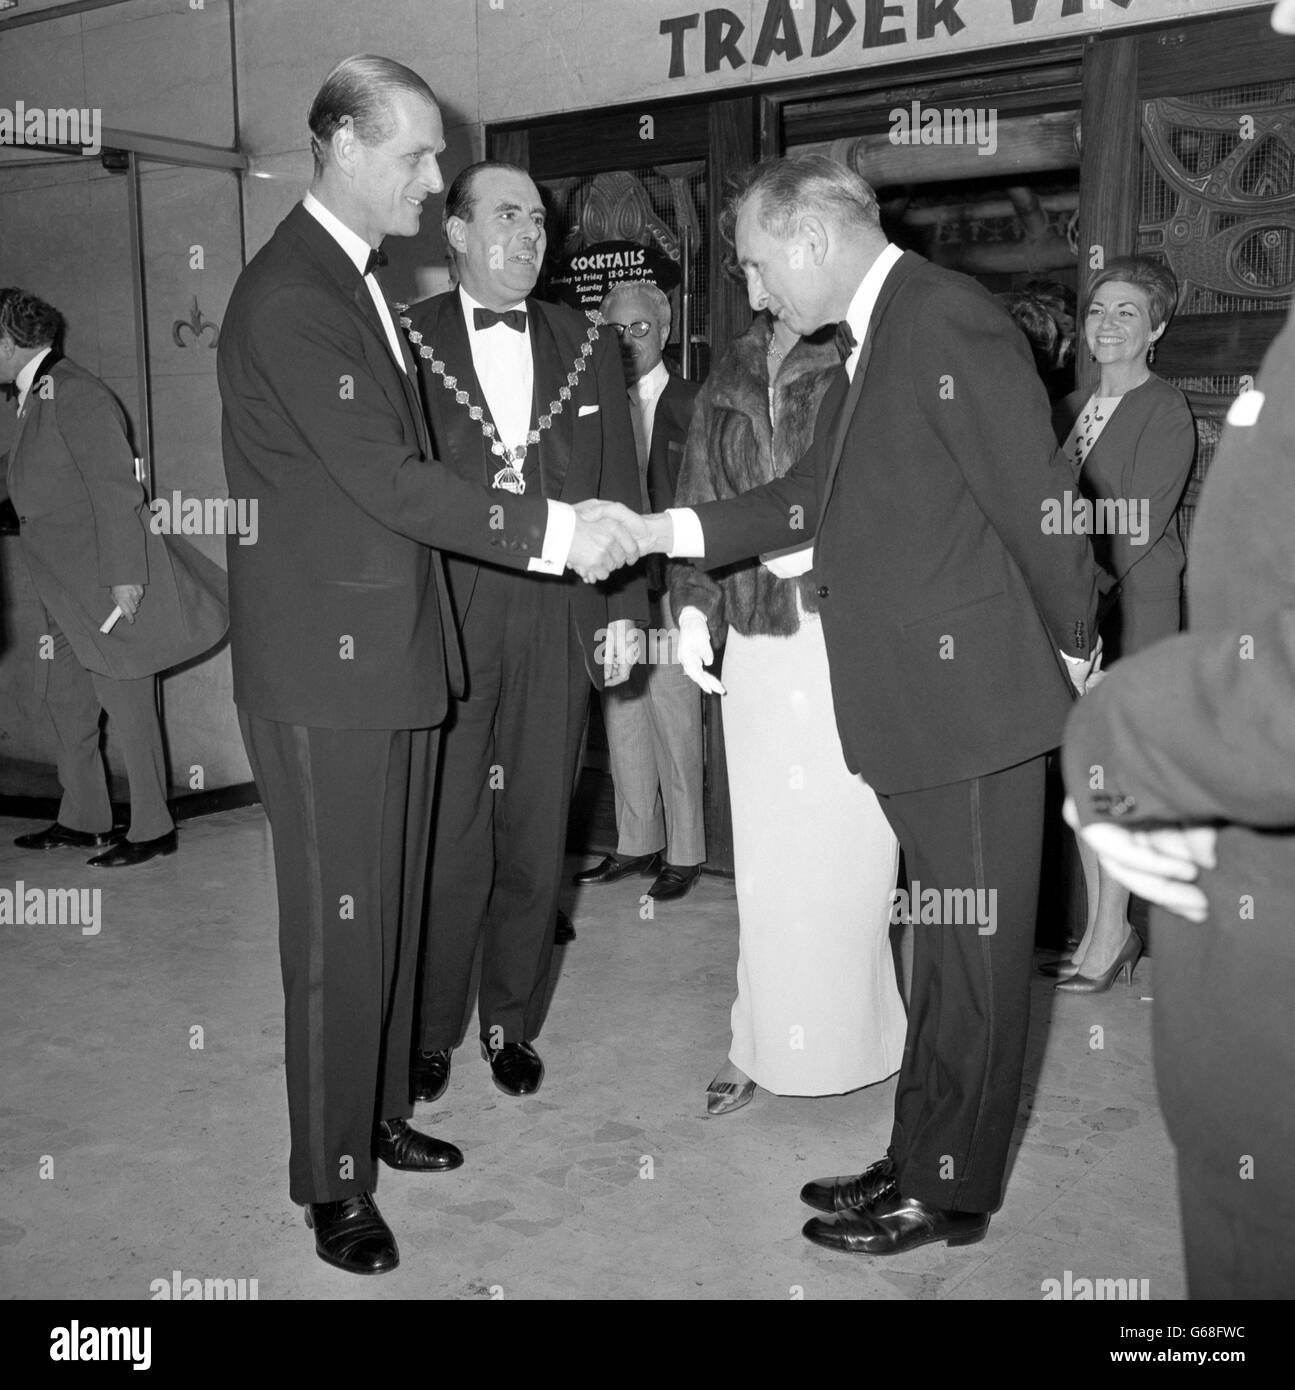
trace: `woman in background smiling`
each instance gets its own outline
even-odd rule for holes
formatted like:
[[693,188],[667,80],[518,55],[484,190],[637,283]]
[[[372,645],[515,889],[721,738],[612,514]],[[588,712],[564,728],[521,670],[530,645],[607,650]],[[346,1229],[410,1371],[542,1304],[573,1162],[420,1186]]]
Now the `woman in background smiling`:
[[[1141,256],[1112,259],[1089,284],[1081,320],[1090,355],[1100,366],[1100,381],[1093,395],[1074,392],[1059,406],[1056,419],[1063,453],[1076,471],[1079,488],[1099,518],[1120,518],[1118,528],[1093,535],[1094,551],[1103,573],[1099,628],[1105,665],[1179,631],[1185,552],[1179,526],[1179,506],[1193,462],[1196,439],[1194,421],[1184,395],[1150,370],[1157,345],[1177,304],[1177,282],[1163,265]],[[1104,993],[1122,972],[1129,979],[1145,945],[1127,918],[1129,892],[1107,875],[1081,837],[1079,844],[1088,896],[1087,928],[1072,958],[1043,967],[1044,973],[1059,976],[1058,992]]]

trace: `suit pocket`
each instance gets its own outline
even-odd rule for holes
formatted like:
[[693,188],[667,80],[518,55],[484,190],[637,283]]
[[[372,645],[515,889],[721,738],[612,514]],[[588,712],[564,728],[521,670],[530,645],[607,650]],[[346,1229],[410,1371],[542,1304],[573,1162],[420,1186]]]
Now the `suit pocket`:
[[578,417],[583,417],[594,414],[599,412],[600,408],[598,404],[579,406],[577,413]]
[[979,616],[976,610],[994,603],[1003,598],[1006,593],[1004,588],[985,595],[950,606],[907,618],[901,621],[901,629],[906,631],[920,625],[939,622],[960,623],[967,619]]

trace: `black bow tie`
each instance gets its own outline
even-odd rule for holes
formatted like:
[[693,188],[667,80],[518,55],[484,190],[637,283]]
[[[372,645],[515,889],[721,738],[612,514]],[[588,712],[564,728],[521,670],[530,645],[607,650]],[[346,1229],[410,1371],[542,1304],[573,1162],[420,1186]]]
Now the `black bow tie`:
[[379,248],[370,250],[363,273],[366,277],[374,272],[376,268],[384,267],[389,262],[386,254]]
[[834,341],[842,362],[846,361],[857,344],[847,320],[842,320],[837,324],[834,337]]
[[488,329],[499,322],[520,333],[526,332],[527,313],[520,309],[511,309],[502,313],[476,306],[473,311],[473,323],[476,330]]

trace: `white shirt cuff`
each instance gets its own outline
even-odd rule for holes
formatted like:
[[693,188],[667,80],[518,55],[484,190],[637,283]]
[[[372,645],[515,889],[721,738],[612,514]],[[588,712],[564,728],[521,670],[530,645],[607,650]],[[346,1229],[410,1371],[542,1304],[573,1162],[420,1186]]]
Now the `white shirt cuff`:
[[673,528],[672,544],[667,553],[670,557],[681,558],[702,558],[705,554],[705,542],[703,529],[695,511],[689,508],[669,508],[665,513],[671,520]]
[[1091,659],[1084,657],[1073,657],[1064,652],[1059,650],[1061,655],[1068,664],[1075,665],[1085,664]]
[[761,561],[765,568],[777,578],[788,579],[801,576],[813,568],[814,546],[811,544],[789,552],[771,552],[761,556]]
[[564,572],[576,529],[577,513],[572,505],[547,498],[548,516],[541,557],[529,560],[527,571],[559,576]]

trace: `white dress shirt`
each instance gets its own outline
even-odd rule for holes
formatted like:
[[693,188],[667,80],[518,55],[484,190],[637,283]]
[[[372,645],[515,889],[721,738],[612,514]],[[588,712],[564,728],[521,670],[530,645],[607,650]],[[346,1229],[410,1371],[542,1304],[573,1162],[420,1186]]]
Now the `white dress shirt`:
[[656,407],[661,395],[669,382],[669,373],[664,361],[659,361],[653,369],[636,381],[630,391],[631,405],[637,405],[647,451],[650,452]]
[[[870,267],[854,293],[846,317],[856,344],[844,363],[848,376],[852,380],[878,297],[888,275],[903,253],[889,242]],[[673,522],[673,544],[668,553],[672,557],[697,558],[705,555],[704,533],[696,513],[690,508],[671,508],[667,513]],[[766,564],[779,577],[792,577],[811,568],[813,548],[811,544]]]
[[[521,333],[501,322],[481,330],[475,327],[473,310],[482,305],[460,285],[459,292],[473,365],[499,439],[512,450],[524,444],[533,422],[534,365],[529,321]],[[528,571],[559,575],[564,571],[576,527],[576,512],[571,505],[547,498],[548,518],[541,556],[528,561]],[[524,300],[507,307],[525,311]],[[504,458],[498,457],[499,468],[504,467]]]
[[[528,570],[555,575],[563,574],[576,527],[576,513],[570,505],[548,500],[548,518],[541,555],[528,561]],[[303,200],[303,206],[335,240],[363,276],[371,248],[365,241],[308,192]],[[405,371],[405,361],[390,308],[374,274],[363,277],[384,327],[394,361]],[[500,331],[525,340],[528,364],[530,355],[528,334],[519,334],[499,324]],[[522,439],[529,427],[530,391],[528,386],[526,400],[527,422],[522,428]],[[473,345],[474,364],[480,379],[482,370]],[[468,317],[470,341],[473,333],[470,313]]]
[[46,348],[28,362],[18,373],[15,379],[15,385],[19,391],[17,409],[21,414],[32,386],[38,376],[40,367],[52,349]]
[[[532,428],[534,369],[529,323],[521,333],[501,322],[486,328],[477,328],[474,323],[474,309],[485,308],[460,285],[459,291],[474,368],[500,440],[513,451],[525,445],[527,433]],[[505,311],[515,309],[527,312],[522,300],[507,306]]]
[[405,360],[390,308],[374,274],[364,274],[371,250],[367,242],[339,219],[308,191],[303,200],[304,207],[336,241],[364,278],[385,331],[389,347],[396,363],[402,371],[406,371]]

